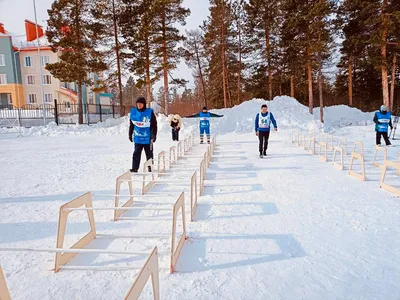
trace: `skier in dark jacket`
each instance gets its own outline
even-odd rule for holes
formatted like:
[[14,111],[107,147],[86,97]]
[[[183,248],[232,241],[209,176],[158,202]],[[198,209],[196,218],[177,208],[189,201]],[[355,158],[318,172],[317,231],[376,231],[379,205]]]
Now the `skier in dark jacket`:
[[277,130],[277,124],[275,119],[272,113],[268,112],[268,108],[266,104],[265,104],[261,106],[261,112],[256,115],[255,124],[255,130],[256,134],[259,138],[259,148],[260,158],[262,158],[267,155],[266,153],[268,146],[268,142],[270,133],[270,129],[271,121],[275,129],[276,132]]
[[376,145],[380,146],[381,144],[381,137],[383,136],[384,139],[387,146],[391,146],[391,144],[388,135],[388,129],[389,125],[392,129],[393,127],[391,119],[391,113],[387,111],[387,107],[384,105],[382,105],[379,111],[375,113],[373,120],[375,122],[376,140]]
[[[136,100],[136,108],[132,108],[130,114],[129,140],[134,143],[134,150],[132,162],[132,169],[129,171],[137,173],[140,165],[142,151],[144,148],[147,160],[153,158],[153,144],[156,140],[157,134],[157,122],[156,117],[152,109],[146,107],[146,102],[145,98],[141,97]],[[151,172],[151,167],[149,167],[149,172]]]

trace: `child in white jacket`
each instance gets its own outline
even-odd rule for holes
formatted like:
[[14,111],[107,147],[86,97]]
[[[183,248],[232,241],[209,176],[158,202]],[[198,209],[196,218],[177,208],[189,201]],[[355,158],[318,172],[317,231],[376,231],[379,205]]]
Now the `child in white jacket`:
[[181,128],[182,124],[182,120],[180,116],[179,115],[175,115],[169,119],[169,123],[172,128],[172,140],[175,141],[179,141],[179,132]]

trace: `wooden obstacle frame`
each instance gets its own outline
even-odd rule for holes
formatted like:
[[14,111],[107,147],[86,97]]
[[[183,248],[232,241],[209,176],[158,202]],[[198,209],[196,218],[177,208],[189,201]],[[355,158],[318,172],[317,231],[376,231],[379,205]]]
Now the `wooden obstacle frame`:
[[205,176],[206,170],[206,155],[202,161],[201,160],[200,167],[200,182],[199,195],[202,196],[204,189]]
[[[333,166],[338,169],[340,170],[344,170],[344,151],[343,147],[335,146],[333,152]],[[340,153],[340,163],[336,162],[336,153]]]
[[378,164],[376,160],[378,152],[383,152],[383,159],[384,161],[387,160],[387,149],[388,148],[384,147],[375,146],[373,160],[372,165],[380,168],[384,166],[384,164]]
[[161,174],[166,172],[166,155],[165,151],[161,151],[158,155],[158,176],[162,175]]
[[[143,195],[154,186],[154,172],[148,172],[148,167],[153,167],[153,159],[150,159],[144,163],[143,170],[143,174],[142,191],[142,195]],[[151,176],[151,180],[149,180],[149,182],[146,181],[147,177]]]
[[395,168],[396,170],[396,175],[397,177],[400,171],[400,161],[396,162],[395,161],[385,160],[383,166],[382,165],[382,170],[380,184],[380,188],[384,189],[398,196],[400,196],[400,189],[386,183],[385,182],[386,175],[388,168]]
[[138,300],[146,284],[151,276],[152,287],[153,291],[153,300],[160,300],[160,292],[158,258],[158,250],[156,246],[152,252],[147,259],[141,270],[137,276],[132,286],[127,294],[124,299],[127,300]]
[[343,148],[344,152],[343,151],[344,155],[348,155],[347,139],[348,138],[340,138],[339,141],[338,146]]
[[[357,141],[354,143],[353,152],[355,152],[359,153],[363,155],[364,155],[364,147],[362,142],[361,141]],[[360,151],[358,152],[357,151],[357,145],[360,149]]]
[[[354,177],[363,181],[366,181],[365,169],[365,165],[364,154],[353,151],[351,155],[350,165],[348,174],[353,177]],[[361,174],[354,171],[353,169],[353,165],[355,160],[360,160],[361,164]]]
[[177,162],[178,157],[177,156],[177,148],[176,146],[172,146],[171,148],[170,146],[169,155],[169,164],[170,166],[176,162]]
[[191,178],[191,184],[190,188],[191,198],[190,204],[191,208],[191,222],[193,222],[197,207],[198,203],[197,190],[198,192],[197,183],[197,172],[194,172],[194,173]]
[[[100,251],[93,249],[82,249],[85,247],[97,237],[94,215],[95,207],[93,209],[91,193],[89,192],[65,204],[60,207],[60,220],[58,226],[57,247],[55,267],[54,271],[57,272],[74,257],[81,252],[96,252],[103,253],[102,249]],[[185,201],[184,192],[182,192],[171,209],[167,209],[172,211],[172,226],[171,249],[171,265],[170,269],[171,273],[174,271],[175,265],[179,258],[180,252],[187,237],[186,232]],[[69,212],[76,210],[86,210],[88,214],[91,230],[88,234],[81,239],[70,248],[66,249],[62,249],[65,237],[65,233]],[[176,242],[176,236],[177,218],[180,211],[182,212],[182,235],[178,242]],[[141,255],[144,253],[134,252],[126,252],[105,250],[104,253],[125,254],[135,255],[139,254]],[[115,210],[115,208],[105,208],[108,210]],[[49,249],[50,253],[54,251],[54,249]],[[86,206],[86,208],[81,209],[81,206]],[[75,253],[74,250],[78,250]],[[66,254],[65,251],[69,251]]]
[[[65,209],[78,208],[84,206],[87,208],[92,208],[92,200],[91,193],[89,192],[65,204],[60,207],[57,240],[56,248],[63,248],[68,217],[71,211],[70,210],[66,211]],[[88,210],[87,213],[90,225],[90,232],[73,245],[70,249],[81,249],[85,247],[96,238],[96,229],[95,225],[94,214],[92,210]],[[60,267],[66,264],[73,258],[78,254],[76,253],[65,253],[57,252],[55,258],[55,267],[54,271],[57,272],[61,269]]]
[[327,146],[327,150],[333,150],[335,146],[334,139],[335,141],[335,137],[332,135],[328,135],[326,139]]
[[316,151],[315,149],[315,145],[316,143],[315,141],[315,137],[313,136],[311,136],[309,140],[308,146],[307,148],[309,149],[307,149],[309,153],[312,153],[310,154],[314,155]]
[[[328,147],[327,142],[320,142],[319,145],[319,151],[318,156],[321,161],[327,162],[328,160],[327,151]],[[321,155],[322,149],[326,150],[324,151],[325,155]]]
[[3,300],[11,300],[11,299],[8,288],[6,283],[4,274],[1,267],[0,268],[0,299]]
[[[133,191],[131,177],[131,172],[127,172],[122,175],[116,178],[116,192],[114,204],[114,207],[117,208],[119,207],[120,194],[121,188],[121,184],[125,182],[128,184],[130,194],[129,195],[129,200],[122,205],[122,207],[131,207],[133,204]],[[114,221],[117,221],[120,216],[127,211],[125,210],[115,210],[114,213]]]
[[[170,271],[172,274],[175,270],[175,266],[179,258],[180,253],[187,238],[186,232],[185,211],[185,201],[184,192],[182,192],[178,199],[173,208],[173,214],[172,231],[171,248]],[[177,243],[176,238],[177,224],[178,214],[181,210],[182,216],[182,223],[183,221],[182,228],[183,232]]]
[[294,132],[292,131],[290,136],[290,140],[292,144],[295,144],[298,139],[298,134],[299,134],[298,132]]
[[182,156],[183,158],[184,152],[184,145],[182,141],[179,141],[177,145],[177,159],[181,158]]

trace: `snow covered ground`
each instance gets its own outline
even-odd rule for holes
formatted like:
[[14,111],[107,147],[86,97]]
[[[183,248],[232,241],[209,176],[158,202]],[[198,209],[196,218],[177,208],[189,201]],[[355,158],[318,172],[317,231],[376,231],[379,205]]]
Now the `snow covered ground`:
[[[175,273],[171,276],[168,271],[170,222],[167,212],[133,212],[126,215],[154,218],[150,221],[137,220],[111,221],[112,211],[95,212],[98,233],[138,236],[130,239],[98,238],[89,248],[150,252],[153,246],[158,245],[160,254],[161,299],[393,299],[400,300],[400,200],[379,188],[380,170],[371,166],[374,137],[371,115],[343,107],[327,108],[326,114],[328,130],[338,136],[347,137],[350,150],[355,140],[363,141],[366,154],[367,182],[361,182],[336,169],[289,142],[288,130],[322,130],[322,125],[307,114],[307,109],[288,97],[269,102],[270,109],[276,117],[280,131],[272,134],[267,158],[259,160],[257,139],[252,131],[254,117],[263,100],[255,100],[229,110],[217,110],[226,117],[213,120],[212,130],[219,135],[217,148],[206,177],[204,195],[200,197],[195,221],[187,224],[188,238],[183,249]],[[54,127],[25,129],[25,138],[0,138],[0,247],[55,247],[59,206],[88,191],[96,193],[114,193],[115,179],[130,167],[132,147],[127,138],[127,120],[109,120],[104,124],[88,127]],[[122,299],[133,283],[137,270],[113,271],[63,270],[54,275],[54,254],[43,253],[0,252],[0,261],[13,299]],[[115,266],[141,266],[146,258],[104,254],[80,254],[68,265]],[[74,212],[67,230],[67,247],[89,230],[85,214]],[[155,154],[172,146],[166,118],[160,117],[160,132],[155,148]],[[182,191],[181,186],[159,185],[153,191]],[[185,121],[185,134],[197,129],[196,120]],[[111,206],[113,201],[95,198],[94,205],[100,207]],[[396,159],[399,147],[388,148],[389,159]],[[148,286],[142,299],[152,299]],[[398,185],[398,179],[390,174],[387,179]],[[205,146],[198,146],[192,151],[202,153]],[[172,204],[172,197],[161,200]]]

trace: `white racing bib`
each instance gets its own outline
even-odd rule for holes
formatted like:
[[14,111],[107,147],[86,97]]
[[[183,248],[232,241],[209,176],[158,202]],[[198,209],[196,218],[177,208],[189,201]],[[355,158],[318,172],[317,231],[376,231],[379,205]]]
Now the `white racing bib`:
[[259,119],[258,124],[259,128],[269,128],[270,126],[270,121],[271,123],[270,117],[270,113],[268,112],[267,116],[262,116],[261,112],[259,115]]

